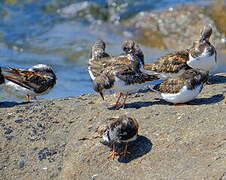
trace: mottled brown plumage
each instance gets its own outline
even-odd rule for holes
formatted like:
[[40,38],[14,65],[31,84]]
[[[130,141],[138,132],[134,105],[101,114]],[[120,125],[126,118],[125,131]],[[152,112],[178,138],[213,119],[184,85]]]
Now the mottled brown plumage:
[[[108,156],[110,157],[114,157],[120,153],[118,153],[116,152],[115,145],[117,143],[125,142],[127,143],[136,139],[137,138],[139,126],[137,121],[135,118],[127,117],[126,115],[122,115],[118,117],[113,117],[108,119],[107,124],[106,124],[100,128],[100,132],[104,140],[105,141],[112,144],[113,148],[113,152]],[[130,153],[127,150],[127,144],[126,144],[124,152],[122,154],[126,155]]]
[[43,94],[49,92],[49,90],[53,88],[56,83],[56,76],[52,69],[48,66],[43,64],[39,64],[27,69],[21,69],[13,67],[8,68],[10,69],[4,70],[4,78],[10,81],[5,84],[11,88],[15,88],[18,91],[26,91],[31,93],[25,95],[30,96],[35,96]]
[[188,70],[179,76],[176,77],[172,77],[165,80],[160,84],[155,86],[154,89],[159,91],[162,93],[177,93],[185,86],[187,86],[187,89],[190,90],[194,89],[197,86],[206,82],[207,82],[208,78],[208,72],[195,69],[191,69],[189,70]]
[[113,65],[127,65],[131,64],[131,58],[130,54],[132,54],[138,57],[139,59],[142,58],[140,61],[143,61],[143,57],[142,56],[143,54],[141,50],[138,45],[136,45],[134,41],[124,41],[122,47],[122,48],[125,53],[118,56],[112,56],[108,55],[105,51],[105,43],[101,40],[97,40],[94,44],[92,48],[92,54],[90,59],[88,68],[90,75],[93,81],[97,76],[101,75],[106,68]]
[[[191,48],[180,51],[174,53],[168,54],[159,58],[154,62],[153,63],[145,64],[144,69],[145,73],[153,74],[154,72],[161,73],[161,74],[160,78],[165,79],[168,77],[177,76],[184,72],[185,71],[192,68],[197,68],[209,71],[213,69],[216,63],[216,52],[215,48],[209,41],[212,32],[212,28],[210,27],[205,27],[202,31],[200,35],[200,39],[194,42]],[[214,59],[209,61],[208,58],[214,55],[215,53],[215,61]]]
[[[140,69],[140,63],[137,56],[131,56],[131,64],[127,65],[123,64],[115,64],[106,68],[102,73],[101,75],[96,77],[93,82],[93,87],[96,92],[100,93],[101,96],[104,100],[103,91],[107,89],[114,89],[119,91],[126,95],[124,102],[124,106],[125,105],[126,99],[128,94],[136,92],[143,87],[143,83],[147,81],[151,81],[159,79],[157,75],[149,75],[141,72]],[[116,102],[116,107],[118,104],[118,102],[121,96],[120,95],[118,99]]]
[[196,98],[201,91],[205,82],[208,80],[208,72],[196,69],[190,69],[188,70],[182,74],[176,77],[171,77],[165,80],[160,84],[155,86],[153,90],[161,94],[162,98],[166,101],[175,104],[181,104],[186,103]]
[[122,46],[122,50],[127,54],[133,53],[133,54],[139,58],[139,62],[140,60],[142,67],[144,64],[144,56],[143,52],[139,46],[135,41],[131,40],[125,40],[124,42],[123,40]]
[[186,70],[191,68],[185,63],[188,61],[189,55],[189,50],[187,49],[185,50],[179,51],[175,53],[173,53],[163,56],[159,58],[154,62],[153,63],[145,64],[144,67],[145,70],[149,70],[154,71],[158,73],[177,73],[181,70],[183,69]]

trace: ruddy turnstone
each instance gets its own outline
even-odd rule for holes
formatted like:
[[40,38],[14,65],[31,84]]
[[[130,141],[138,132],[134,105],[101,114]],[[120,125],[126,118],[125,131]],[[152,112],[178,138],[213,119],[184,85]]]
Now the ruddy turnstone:
[[122,45],[122,49],[125,53],[126,54],[131,54],[131,53],[137,56],[138,57],[142,67],[143,65],[144,67],[144,56],[143,52],[139,46],[135,41],[131,40],[127,40],[123,41]]
[[212,72],[216,66],[217,62],[217,53],[215,48],[209,41],[209,39],[212,33],[212,29],[211,26],[205,26],[203,30],[201,32],[199,41],[195,41],[193,45],[193,49],[192,50],[189,54],[189,59],[187,62],[187,63],[190,67],[195,68],[201,69],[206,71]]
[[143,53],[139,47],[135,42],[131,40],[127,40],[122,43],[122,49],[125,53],[118,56],[111,56],[105,52],[105,48],[106,46],[104,41],[102,40],[97,40],[92,47],[91,56],[91,57],[89,60],[88,70],[91,78],[93,80],[103,72],[108,66],[112,66],[114,64],[128,64],[132,63],[129,61],[131,60],[129,54],[133,53],[134,54],[140,59],[142,67],[143,67],[144,62],[144,58]]
[[105,89],[113,89],[117,90],[121,93],[120,94],[115,104],[115,107],[118,108],[120,107],[119,103],[121,96],[125,95],[123,106],[124,108],[127,98],[129,94],[137,92],[140,89],[144,88],[144,83],[148,81],[151,81],[159,79],[157,75],[149,75],[140,71],[140,62],[138,57],[134,55],[130,54],[127,56],[131,56],[131,64],[127,65],[123,64],[115,64],[105,69],[101,75],[96,77],[93,82],[93,86],[94,90],[100,94],[104,101],[104,96],[103,94]]
[[181,104],[186,103],[196,98],[201,91],[205,82],[207,82],[208,78],[208,72],[206,71],[195,69],[189,69],[180,75],[176,77],[170,77],[162,82],[162,83],[155,86],[154,86],[153,90],[161,94],[162,98],[166,101],[175,104]]
[[[127,117],[126,115],[122,115],[118,117],[113,117],[108,119],[108,123],[102,126],[98,129],[99,133],[101,134],[104,141],[112,144],[112,151],[109,155],[108,157],[113,159],[118,155],[126,155],[131,153],[127,151],[128,145],[127,143],[132,141],[136,140],[138,134],[138,130],[139,126],[137,121],[135,118]],[[116,143],[121,143],[124,142],[126,143],[124,151],[125,152],[119,153],[116,151]]]
[[[145,64],[144,68],[144,72],[151,74],[155,73],[160,73],[160,78],[163,79],[180,75],[187,70],[191,68],[196,68],[211,72],[214,68],[216,64],[216,52],[215,48],[209,41],[212,32],[212,28],[210,26],[206,26],[202,31],[200,35],[200,39],[199,40],[194,42],[192,47],[191,48],[180,51],[163,56],[159,58],[154,62],[153,63]],[[213,56],[215,53],[215,57]]]
[[34,97],[48,93],[54,86],[56,83],[56,76],[51,67],[48,66],[44,64],[39,64],[27,69],[18,69],[20,68],[9,67],[9,69],[5,70],[4,71],[4,77],[9,81],[5,83],[6,91],[17,94],[21,94],[26,96],[26,100],[29,101],[31,97]]
[[88,71],[92,80],[94,80],[96,76],[100,75],[103,70],[107,67],[111,59],[111,56],[105,52],[105,48],[106,46],[104,41],[99,39],[100,40],[95,41],[91,49],[91,59],[90,57],[88,67]]

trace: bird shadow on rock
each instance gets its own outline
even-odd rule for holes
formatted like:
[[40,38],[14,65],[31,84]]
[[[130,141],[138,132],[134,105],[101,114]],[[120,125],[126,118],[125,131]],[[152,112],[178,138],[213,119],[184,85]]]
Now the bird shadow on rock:
[[[151,151],[153,143],[152,145],[152,143],[147,137],[143,136],[138,136],[136,140],[132,142],[128,143],[128,150],[130,153],[129,155],[123,156],[125,155],[120,155],[118,159],[118,162],[123,163],[128,163],[133,160],[138,158],[146,154]],[[126,144],[120,144],[118,148],[120,149],[120,152],[123,152],[125,145]]]
[[208,85],[217,84],[222,84],[226,83],[226,76],[218,75],[213,76],[209,77],[208,83],[210,84]]
[[158,98],[154,98],[154,101],[140,101],[129,103],[126,104],[125,108],[133,108],[138,109],[144,107],[148,107],[154,105],[166,105],[170,103],[168,103],[162,99]]
[[149,101],[136,101],[138,102],[134,102],[125,104],[125,109],[129,108],[133,108],[138,109],[144,107],[148,107],[153,105],[153,102]]
[[[206,98],[197,98],[191,101],[191,104],[190,102],[186,103],[185,104],[193,106],[194,104],[194,106],[201,105],[214,104],[219,102],[223,100],[225,99],[223,98],[225,98],[223,94],[219,94]],[[172,104],[165,101],[162,99],[154,98],[159,101],[154,101],[153,104],[166,105],[171,105],[171,106],[175,104]],[[178,105],[180,105],[179,103]]]
[[201,105],[214,104],[219,102],[223,100],[225,99],[223,98],[225,98],[223,94],[216,94],[218,95],[214,95],[210,97],[206,98],[197,98],[193,101],[196,103],[198,104],[196,105]]
[[20,105],[22,105],[32,103],[30,102],[23,102],[17,103],[19,102],[15,102],[3,101],[5,102],[0,102],[0,108],[8,108]]

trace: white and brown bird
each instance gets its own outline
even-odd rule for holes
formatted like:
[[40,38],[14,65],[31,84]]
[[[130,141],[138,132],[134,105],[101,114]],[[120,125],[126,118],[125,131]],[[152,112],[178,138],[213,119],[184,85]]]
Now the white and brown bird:
[[122,107],[119,103],[120,99],[124,94],[125,96],[124,101],[122,106],[126,107],[125,106],[126,101],[129,94],[137,92],[139,89],[143,89],[145,85],[144,86],[145,82],[159,79],[157,75],[149,75],[140,71],[140,62],[139,57],[133,54],[127,54],[128,58],[130,59],[131,63],[127,65],[123,64],[115,64],[106,68],[102,73],[101,75],[96,77],[93,82],[93,86],[94,90],[100,94],[103,99],[104,99],[104,91],[108,89],[114,89],[120,92],[120,94],[115,104],[116,109],[117,108]]
[[122,50],[123,50],[125,54],[131,54],[131,53],[138,57],[140,63],[142,68],[143,68],[144,64],[145,64],[144,60],[144,56],[143,52],[140,47],[135,41],[131,40],[125,40],[124,42],[123,40],[122,46]]
[[204,83],[206,83],[208,79],[208,73],[209,72],[196,69],[189,69],[180,75],[176,77],[171,77],[165,80],[160,84],[154,86],[153,90],[160,94],[165,101],[175,104],[182,104],[186,103],[195,99],[201,91],[203,87]]
[[[135,118],[127,117],[126,115],[122,115],[118,117],[113,117],[108,119],[107,123],[102,126],[98,129],[99,133],[101,134],[104,141],[111,144],[112,146],[112,151],[109,155],[108,157],[114,158],[119,155],[126,155],[131,153],[128,150],[128,145],[127,143],[132,141],[136,140],[138,133],[139,126],[137,121]],[[123,152],[122,153],[118,153],[116,150],[116,144],[118,143],[122,143],[122,142],[126,143],[125,148]]]
[[217,62],[216,53],[215,47],[209,42],[209,39],[212,33],[212,29],[210,26],[206,26],[201,32],[199,40],[195,41],[193,44],[191,48],[180,51],[163,56],[159,58],[154,62],[153,63],[145,64],[144,68],[144,72],[151,74],[156,73],[160,73],[160,78],[163,79],[180,75],[187,70],[193,68],[197,68],[205,71],[209,71],[209,72],[213,71],[215,67]]
[[104,41],[99,39],[100,40],[96,40],[91,49],[91,58],[89,59],[88,66],[88,71],[91,78],[93,80],[99,75],[100,75],[103,70],[111,63],[112,59],[112,57],[107,53],[105,51],[106,46]]
[[104,41],[102,40],[96,40],[92,47],[91,53],[91,57],[89,60],[88,67],[88,71],[91,78],[93,80],[98,76],[108,67],[113,65],[114,64],[130,64],[130,57],[127,55],[132,53],[136,55],[137,55],[140,60],[142,67],[144,63],[144,58],[142,50],[139,47],[134,41],[130,40],[123,41],[122,45],[122,49],[124,52],[124,53],[118,56],[111,56],[107,53],[105,52],[105,48],[106,46]]
[[39,64],[27,69],[21,69],[13,67],[9,67],[9,69],[5,70],[4,71],[4,78],[9,81],[5,83],[5,90],[11,93],[16,94],[23,95],[25,96],[27,101],[30,101],[31,97],[34,97],[48,93],[55,85],[56,83],[56,76],[51,67],[44,64]]

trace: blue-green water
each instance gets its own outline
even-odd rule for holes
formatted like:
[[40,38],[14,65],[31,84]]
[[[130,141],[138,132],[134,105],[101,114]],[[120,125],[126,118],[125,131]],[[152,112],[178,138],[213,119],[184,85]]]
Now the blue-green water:
[[[0,64],[2,67],[13,66],[24,68],[40,63],[48,64],[52,66],[58,77],[57,84],[51,92],[43,97],[54,98],[72,96],[76,96],[85,93],[93,92],[91,82],[88,74],[86,65],[88,60],[90,47],[91,43],[100,37],[107,42],[107,51],[115,55],[122,53],[120,47],[122,41],[126,39],[133,39],[130,32],[119,25],[120,21],[128,19],[142,11],[149,11],[155,9],[163,9],[179,3],[200,2],[196,0],[133,0],[110,0],[106,1],[102,0],[89,1],[57,0],[2,0],[0,3]],[[160,50],[142,46],[146,59],[150,60],[158,56],[162,53]]]

